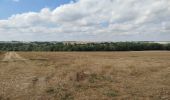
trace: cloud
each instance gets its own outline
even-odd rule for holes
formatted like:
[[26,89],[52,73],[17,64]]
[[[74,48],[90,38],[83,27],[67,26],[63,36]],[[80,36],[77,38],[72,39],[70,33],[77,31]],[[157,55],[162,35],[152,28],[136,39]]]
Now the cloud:
[[[144,36],[149,36],[151,41],[155,36],[155,40],[170,40],[170,36],[169,38],[165,37],[170,35],[170,1],[168,0],[109,0],[78,0],[75,2],[71,2],[67,4],[62,5],[52,10],[48,8],[44,8],[39,12],[28,12],[21,14],[12,15],[12,16],[5,20],[0,20],[0,39],[5,39],[1,36],[8,35],[4,37],[7,39],[17,39],[21,36],[30,40],[72,40],[94,40],[98,41],[105,40],[105,41],[109,40],[117,40],[116,37],[126,37],[132,40],[131,37],[136,37],[140,40],[150,39]],[[125,40],[125,38],[119,38]]]

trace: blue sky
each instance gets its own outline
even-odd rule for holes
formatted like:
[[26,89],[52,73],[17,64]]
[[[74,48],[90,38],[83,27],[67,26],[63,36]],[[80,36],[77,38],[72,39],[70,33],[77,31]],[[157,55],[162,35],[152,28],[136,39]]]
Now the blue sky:
[[170,0],[73,0],[13,0],[0,0],[0,41],[10,41],[14,40],[19,41],[170,41]]
[[9,17],[14,14],[17,14],[27,12],[33,11],[37,12],[41,10],[43,8],[47,7],[51,9],[55,9],[56,7],[70,2],[70,0],[0,0],[0,19],[4,19]]

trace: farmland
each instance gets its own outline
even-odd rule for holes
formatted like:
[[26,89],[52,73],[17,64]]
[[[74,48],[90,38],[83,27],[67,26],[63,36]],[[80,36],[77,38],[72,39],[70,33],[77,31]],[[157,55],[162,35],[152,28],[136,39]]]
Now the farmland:
[[170,96],[170,51],[143,51],[133,52],[6,52],[0,53],[0,100],[113,100],[111,99],[118,100],[169,100]]

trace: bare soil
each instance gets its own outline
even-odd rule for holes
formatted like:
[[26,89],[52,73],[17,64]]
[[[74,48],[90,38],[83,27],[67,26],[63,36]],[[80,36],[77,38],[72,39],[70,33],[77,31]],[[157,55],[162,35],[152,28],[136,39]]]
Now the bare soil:
[[166,51],[147,51],[143,52],[14,52],[0,53],[0,100],[113,100],[170,100],[170,52]]

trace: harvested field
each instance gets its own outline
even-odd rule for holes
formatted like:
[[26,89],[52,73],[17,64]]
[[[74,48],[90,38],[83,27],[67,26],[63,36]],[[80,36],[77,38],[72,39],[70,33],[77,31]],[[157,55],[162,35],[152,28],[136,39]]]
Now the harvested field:
[[0,67],[0,100],[113,100],[170,100],[170,52],[166,51],[145,51],[140,52],[8,52],[5,54],[0,54],[0,60],[1,58]]

